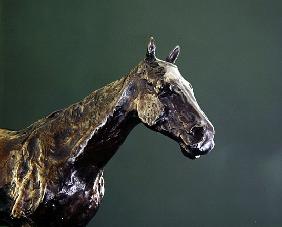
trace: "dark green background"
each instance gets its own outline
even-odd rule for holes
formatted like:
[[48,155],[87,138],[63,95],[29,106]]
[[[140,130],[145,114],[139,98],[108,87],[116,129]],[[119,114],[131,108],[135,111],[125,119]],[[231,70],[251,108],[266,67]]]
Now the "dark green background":
[[103,1],[91,0],[77,1],[1,0],[1,33],[0,124],[2,128],[19,129],[57,109],[62,108],[81,99],[92,91],[124,75],[143,58],[149,35],[154,35],[157,42],[157,53],[159,58],[164,58],[170,49],[178,43],[183,50],[177,64],[183,76],[192,83],[198,102],[216,128],[216,143],[215,152],[196,161],[187,160],[180,152],[177,144],[164,136],[155,133],[140,125],[131,133],[125,143],[106,167],[105,173],[106,185],[106,193],[100,210],[89,226],[168,226],[282,226],[282,146],[281,135],[282,97],[281,92],[282,74],[282,1],[243,0],[231,1],[220,0],[216,1],[183,0],[179,1],[132,1]]

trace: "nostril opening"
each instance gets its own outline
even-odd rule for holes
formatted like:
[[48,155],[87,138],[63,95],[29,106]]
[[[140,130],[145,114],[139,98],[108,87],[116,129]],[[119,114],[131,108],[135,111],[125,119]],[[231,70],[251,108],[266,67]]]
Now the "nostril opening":
[[194,126],[191,130],[191,134],[196,138],[194,139],[201,140],[203,138],[204,134],[204,129],[205,131],[204,127],[198,126]]

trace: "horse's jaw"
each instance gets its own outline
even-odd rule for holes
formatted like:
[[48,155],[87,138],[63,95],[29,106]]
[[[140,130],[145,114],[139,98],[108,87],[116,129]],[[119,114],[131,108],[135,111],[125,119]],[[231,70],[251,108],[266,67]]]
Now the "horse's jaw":
[[188,132],[186,131],[184,132],[178,129],[170,130],[167,129],[166,124],[158,124],[151,126],[145,124],[146,127],[152,130],[160,133],[172,139],[179,144],[181,152],[182,152],[185,157],[187,157],[192,160],[197,159],[204,155],[208,154],[213,149],[215,145],[214,138],[214,131],[209,131],[205,133],[203,137],[199,140],[196,140],[190,131]]

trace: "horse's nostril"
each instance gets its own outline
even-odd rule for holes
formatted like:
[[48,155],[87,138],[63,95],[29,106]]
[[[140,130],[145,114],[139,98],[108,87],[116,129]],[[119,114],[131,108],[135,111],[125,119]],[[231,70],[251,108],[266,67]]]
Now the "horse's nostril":
[[203,138],[205,129],[203,128],[205,127],[199,126],[195,126],[191,129],[191,133],[195,138],[197,140],[201,140]]

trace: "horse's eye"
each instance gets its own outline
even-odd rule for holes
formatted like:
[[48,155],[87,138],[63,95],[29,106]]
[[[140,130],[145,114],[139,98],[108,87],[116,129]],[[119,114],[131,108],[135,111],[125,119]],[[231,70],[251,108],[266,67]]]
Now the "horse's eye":
[[159,96],[159,97],[163,97],[167,96],[165,97],[172,95],[174,93],[172,87],[168,84],[167,84],[163,86],[160,91]]
[[147,84],[150,86],[153,86],[153,82],[147,80]]

